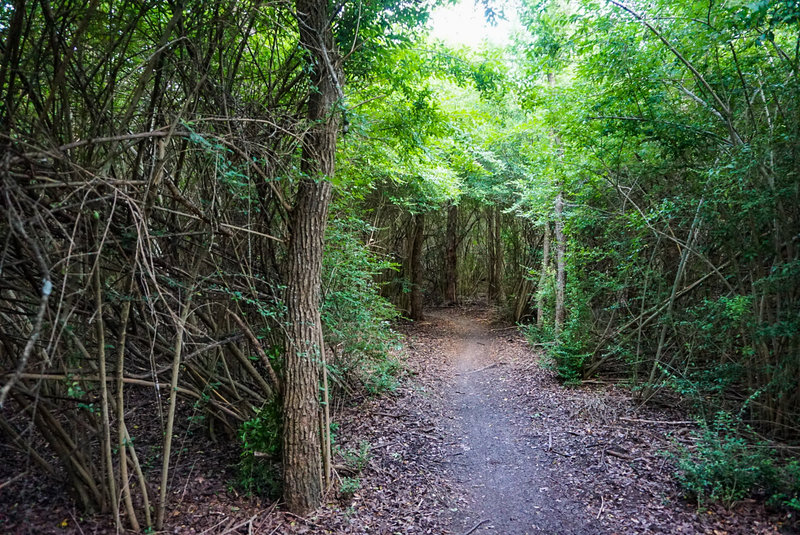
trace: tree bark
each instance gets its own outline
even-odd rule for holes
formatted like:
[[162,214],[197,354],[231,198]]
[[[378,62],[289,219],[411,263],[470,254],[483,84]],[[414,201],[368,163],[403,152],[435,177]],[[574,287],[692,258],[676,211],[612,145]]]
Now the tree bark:
[[500,211],[499,207],[494,206],[487,208],[487,234],[488,266],[488,278],[487,299],[489,304],[497,305],[502,304],[503,297],[502,292],[502,264],[503,258],[501,238]]
[[556,196],[555,205],[555,227],[556,249],[556,279],[555,316],[554,333],[557,338],[563,327],[565,316],[565,262],[566,244],[563,229],[563,194],[560,190]]
[[543,241],[543,254],[537,291],[537,327],[541,328],[544,323],[544,305],[545,307],[543,291],[547,281],[550,259],[550,227],[549,223],[545,223]]
[[412,241],[410,264],[411,276],[410,309],[410,318],[416,321],[420,321],[424,319],[422,289],[423,283],[422,252],[424,238],[424,214],[416,214],[414,217],[414,229]]
[[448,215],[446,233],[445,272],[446,281],[445,296],[445,301],[447,305],[456,305],[458,300],[457,291],[458,281],[457,246],[458,238],[457,234],[458,212],[458,205],[451,205],[448,210]]
[[336,138],[340,121],[334,107],[342,94],[340,85],[341,69],[334,47],[326,2],[318,0],[296,0],[297,19],[301,46],[307,51],[312,68],[309,74],[312,87],[309,92],[307,114],[310,125],[302,140],[301,170],[302,176],[289,218],[289,234],[287,258],[287,285],[286,300],[288,325],[286,334],[285,387],[283,406],[283,446],[284,500],[289,511],[302,515],[314,510],[321,504],[323,492],[322,473],[322,447],[320,433],[319,381],[321,368],[320,295],[323,241],[332,189],[329,179],[334,174]]

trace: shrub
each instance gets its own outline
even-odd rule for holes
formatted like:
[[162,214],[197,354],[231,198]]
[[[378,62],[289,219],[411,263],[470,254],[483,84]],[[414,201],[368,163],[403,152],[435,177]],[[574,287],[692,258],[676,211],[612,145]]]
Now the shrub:
[[370,225],[356,218],[334,219],[328,226],[323,264],[323,301],[321,312],[326,341],[335,350],[329,371],[339,379],[356,379],[361,381],[370,392],[380,392],[393,389],[393,376],[399,368],[397,361],[390,357],[390,350],[398,343],[399,337],[392,329],[390,321],[398,316],[398,312],[392,304],[380,295],[380,286],[374,281],[377,275],[396,266],[364,244],[363,236],[374,230]]
[[254,417],[242,423],[239,433],[241,447],[238,485],[249,495],[262,495],[277,499],[281,491],[279,466],[280,462],[282,423],[280,403],[273,401],[256,410]]
[[772,448],[762,441],[749,442],[743,433],[741,421],[727,413],[719,412],[711,423],[703,423],[699,432],[695,433],[696,447],[692,449],[682,445],[675,456],[678,467],[677,477],[684,490],[701,505],[711,501],[718,501],[728,506],[739,500],[756,494],[768,497],[770,502],[788,507],[797,508],[800,491],[800,465],[796,460],[781,464]]

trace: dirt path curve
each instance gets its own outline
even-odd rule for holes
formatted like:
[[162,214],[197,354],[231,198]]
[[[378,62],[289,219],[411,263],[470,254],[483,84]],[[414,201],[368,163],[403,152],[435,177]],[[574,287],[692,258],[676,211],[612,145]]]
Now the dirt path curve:
[[454,508],[451,530],[455,533],[463,533],[478,525],[473,533],[531,534],[538,533],[591,533],[590,521],[583,508],[564,495],[556,474],[551,471],[552,460],[532,442],[531,436],[526,433],[531,418],[524,407],[520,407],[511,376],[513,370],[490,336],[489,327],[484,319],[447,312],[433,312],[436,319],[451,324],[455,344],[448,359],[453,375],[449,393],[444,396],[446,422],[445,444],[450,447],[446,470],[454,485],[463,492],[461,507]]

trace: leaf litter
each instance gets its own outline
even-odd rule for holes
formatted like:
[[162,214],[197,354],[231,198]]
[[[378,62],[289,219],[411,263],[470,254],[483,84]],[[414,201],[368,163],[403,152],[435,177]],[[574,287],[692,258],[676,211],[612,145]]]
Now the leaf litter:
[[[486,310],[475,308],[431,309],[427,321],[400,326],[406,338],[403,374],[396,389],[380,397],[360,397],[337,409],[333,418],[340,424],[336,435],[335,482],[323,508],[306,518],[282,511],[279,504],[263,498],[241,496],[232,485],[238,453],[198,431],[186,442],[175,475],[165,533],[220,534],[516,534],[652,534],[697,533],[727,535],[799,533],[791,518],[765,509],[764,505],[749,499],[729,509],[713,506],[700,510],[684,498],[673,477],[675,466],[663,453],[691,440],[695,423],[676,407],[639,406],[625,388],[604,384],[564,387],[514,328],[493,325]],[[61,489],[45,490],[34,476],[17,493],[0,495],[0,516],[7,515],[9,533],[115,533],[106,516],[80,516]]]

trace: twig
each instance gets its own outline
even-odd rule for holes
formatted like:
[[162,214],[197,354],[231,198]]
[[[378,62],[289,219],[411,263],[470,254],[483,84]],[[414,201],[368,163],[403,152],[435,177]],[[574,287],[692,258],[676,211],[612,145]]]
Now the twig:
[[18,480],[28,475],[28,471],[23,471],[25,472],[20,473],[6,481],[2,483],[0,483],[0,490],[12,484]]
[[252,524],[253,520],[259,515],[254,515],[249,519],[234,526],[230,528],[225,529],[220,535],[225,535],[232,532],[237,531],[239,528],[248,524]]
[[691,425],[697,423],[694,421],[665,421],[657,420],[641,419],[625,417],[620,417],[619,419],[624,421],[640,423],[656,424],[665,425]]
[[469,535],[475,531],[482,525],[490,521],[487,519],[483,519],[477,523],[470,529],[463,534],[464,535]]
[[53,285],[50,279],[50,272],[41,250],[35,240],[30,238],[23,226],[20,218],[12,208],[10,198],[6,194],[6,202],[9,207],[9,222],[12,228],[31,248],[41,271],[42,281],[41,295],[38,310],[30,334],[18,363],[14,374],[10,376],[7,382],[0,390],[0,408],[2,408],[5,400],[11,389],[19,379],[26,366],[32,352],[41,333],[44,317],[48,307],[48,302]]
[[596,518],[597,519],[599,520],[603,512],[605,503],[604,497],[605,496],[601,495],[601,506]]
[[313,522],[302,516],[292,513],[288,511],[285,511],[285,514],[292,517],[302,521],[303,522],[310,526],[318,529],[322,531],[323,527]]
[[229,315],[239,326],[244,332],[257,352],[262,362],[268,373],[273,390],[280,395],[281,389],[280,381],[268,357],[264,351],[258,339],[246,323],[235,313],[229,310]]
[[483,371],[498,366],[503,363],[497,362],[483,367],[479,369],[466,372],[462,375],[469,375]]
[[608,455],[625,460],[635,460],[632,456],[619,452],[610,449],[606,449],[605,452]]

